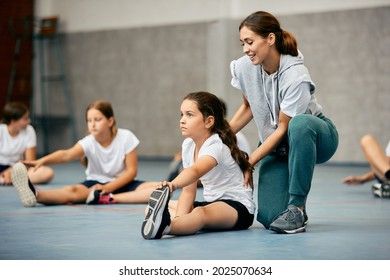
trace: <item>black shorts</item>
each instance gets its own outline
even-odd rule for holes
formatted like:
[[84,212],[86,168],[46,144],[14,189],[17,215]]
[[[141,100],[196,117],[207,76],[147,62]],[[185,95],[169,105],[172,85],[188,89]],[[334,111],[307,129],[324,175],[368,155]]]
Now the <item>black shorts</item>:
[[254,214],[250,214],[247,208],[241,203],[237,201],[224,199],[220,199],[222,200],[217,200],[212,202],[208,202],[204,201],[202,202],[194,201],[193,206],[194,208],[208,205],[220,201],[225,203],[232,207],[236,210],[238,214],[238,218],[236,223],[232,229],[230,230],[241,230],[248,229],[253,223],[254,218]]
[[[118,189],[113,192],[114,194],[126,192],[135,190],[140,184],[144,183],[144,181],[137,180],[133,180],[133,181],[126,185]],[[95,180],[86,180],[83,182],[80,183],[88,188],[90,188],[96,184],[99,184],[104,185],[108,183],[101,183]]]
[[0,164],[0,173],[4,171],[10,167],[10,165],[6,165]]

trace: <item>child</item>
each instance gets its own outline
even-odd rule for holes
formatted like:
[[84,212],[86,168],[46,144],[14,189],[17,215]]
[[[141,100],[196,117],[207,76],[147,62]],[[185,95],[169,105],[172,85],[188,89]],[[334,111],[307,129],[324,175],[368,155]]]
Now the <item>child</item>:
[[[137,158],[136,147],[140,142],[130,130],[117,128],[112,107],[109,102],[99,100],[92,103],[87,107],[86,114],[89,135],[78,141],[72,148],[65,150],[60,150],[34,161],[25,161],[24,163],[38,168],[44,164],[51,164],[68,162],[74,160],[81,159],[85,156],[87,160],[86,181],[57,189],[47,190],[38,190],[29,182],[26,169],[23,163],[16,164],[12,170],[12,181],[18,192],[23,205],[27,207],[35,206],[37,202],[47,205],[85,203],[90,192],[90,188],[103,193],[117,193],[131,191],[131,203],[146,203],[150,195],[155,188],[156,183],[146,183],[135,179],[137,172]],[[113,203],[108,195],[101,197],[101,204]],[[92,202],[91,205],[99,201]]]
[[361,184],[377,179],[378,182],[372,185],[372,192],[374,196],[382,198],[390,198],[390,140],[386,148],[384,151],[377,139],[372,135],[368,134],[363,136],[360,142],[362,149],[367,160],[372,170],[364,174],[358,175],[354,175],[348,176],[343,179],[343,183],[350,185],[354,185]]
[[[0,124],[0,185],[11,185],[11,166],[21,160],[36,160],[36,134],[34,128],[30,125],[29,112],[27,108],[24,104],[17,102],[11,102],[6,104],[3,110],[3,123]],[[53,178],[54,174],[53,170],[50,167],[42,166],[36,169],[30,168],[28,171],[28,176],[31,182],[35,184],[47,183]]]
[[[172,161],[170,164],[169,169],[169,173],[167,179],[167,181],[171,181],[183,170],[183,166],[182,161],[181,152],[177,152],[174,156]],[[245,152],[249,155],[251,151],[250,145],[246,137],[243,133],[243,132],[239,131],[236,135],[237,141],[237,145],[239,149]],[[225,102],[221,99],[220,100],[223,106],[224,118],[226,118],[227,114],[227,107]],[[198,187],[201,187],[201,184],[199,184]]]
[[[184,141],[182,147],[183,166],[184,170],[171,182],[163,182],[162,187],[153,192],[150,198],[145,219],[142,226],[142,234],[145,239],[158,239],[167,234],[176,235],[186,235],[193,234],[203,229],[212,230],[239,230],[246,229],[252,225],[254,216],[255,206],[252,196],[252,187],[244,185],[244,173],[251,181],[252,167],[247,160],[248,156],[237,147],[237,140],[229,125],[223,116],[222,102],[214,95],[206,92],[195,92],[185,96],[181,106],[180,128],[183,136],[187,137]],[[177,203],[171,203],[169,212],[168,207],[171,192],[179,188],[183,188]],[[195,201],[198,179],[203,185],[204,202]]]

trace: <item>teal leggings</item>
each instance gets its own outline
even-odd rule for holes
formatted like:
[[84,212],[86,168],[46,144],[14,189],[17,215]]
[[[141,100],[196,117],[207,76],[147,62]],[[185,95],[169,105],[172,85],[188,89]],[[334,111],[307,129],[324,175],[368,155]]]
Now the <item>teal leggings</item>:
[[282,158],[273,153],[263,158],[260,162],[259,169],[258,192],[258,207],[257,220],[268,228],[274,219],[291,204],[298,206],[305,206],[307,196],[310,190],[315,163],[323,163],[330,159],[336,151],[338,144],[338,134],[334,125],[331,120],[323,116],[315,116],[306,114],[296,116],[290,120],[288,131],[288,141],[289,147],[288,158]]

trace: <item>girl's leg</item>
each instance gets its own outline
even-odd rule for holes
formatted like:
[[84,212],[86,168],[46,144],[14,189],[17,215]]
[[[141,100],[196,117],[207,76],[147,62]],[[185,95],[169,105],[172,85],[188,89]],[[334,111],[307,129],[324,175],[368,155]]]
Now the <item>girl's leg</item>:
[[89,189],[85,186],[81,184],[71,185],[56,189],[49,189],[51,190],[42,189],[38,190],[37,195],[36,193],[37,202],[47,205],[55,205],[70,204],[85,203],[86,198],[87,198],[89,193]]
[[186,235],[193,234],[203,229],[222,230],[229,229],[233,228],[237,221],[238,217],[237,210],[230,206],[224,202],[217,202],[201,207],[197,207],[193,209],[190,213],[173,219],[170,226],[170,230],[169,234],[178,235]]
[[52,180],[53,176],[54,178],[54,173],[53,169],[47,166],[42,166],[35,170],[33,169],[35,168],[29,168],[28,171],[28,176],[32,184],[40,184],[47,183]]
[[177,200],[170,200],[168,205],[168,209],[171,219],[175,218],[176,216],[176,214],[178,202]]
[[112,194],[113,201],[116,203],[122,203],[126,204],[135,203],[147,203],[149,200],[151,194],[158,186],[158,182],[145,182],[141,184],[138,187],[132,191],[125,192],[116,194]]
[[385,178],[389,180],[390,166],[390,159],[386,156],[384,151],[376,139],[371,135],[364,135],[361,140],[361,146],[366,158],[375,174],[381,178],[381,179]]

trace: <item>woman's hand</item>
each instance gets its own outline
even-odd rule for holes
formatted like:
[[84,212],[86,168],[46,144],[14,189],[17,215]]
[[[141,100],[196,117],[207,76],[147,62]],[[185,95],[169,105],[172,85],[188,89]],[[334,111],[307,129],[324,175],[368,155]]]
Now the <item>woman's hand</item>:
[[244,174],[244,186],[248,188],[250,187],[253,188],[253,169],[249,171],[246,171]]

